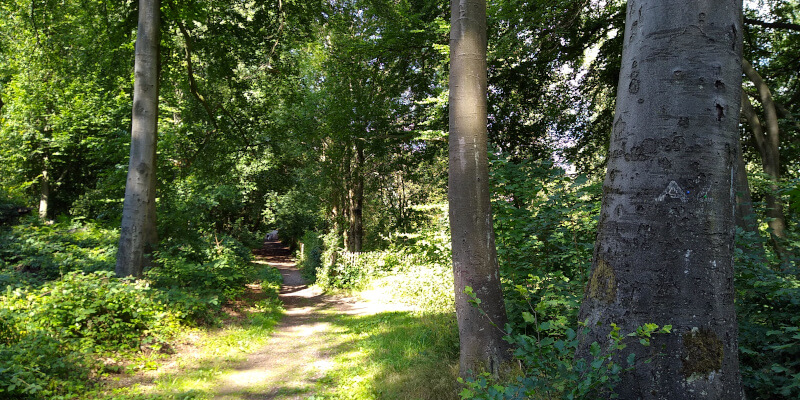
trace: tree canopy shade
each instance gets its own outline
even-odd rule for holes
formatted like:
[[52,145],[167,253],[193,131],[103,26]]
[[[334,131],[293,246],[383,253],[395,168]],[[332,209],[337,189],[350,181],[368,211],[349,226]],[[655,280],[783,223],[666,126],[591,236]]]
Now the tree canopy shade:
[[[688,389],[738,398],[735,364],[737,341],[742,383],[749,399],[800,399],[800,271],[800,135],[800,4],[795,0],[747,1],[742,26],[735,1],[575,0],[291,0],[269,1],[213,0],[160,1],[0,0],[0,391],[8,389],[6,373],[32,374],[35,369],[11,356],[33,351],[26,359],[39,364],[39,329],[43,325],[18,325],[20,305],[51,297],[50,287],[143,284],[156,301],[196,326],[209,323],[255,279],[250,257],[274,228],[297,251],[305,274],[323,288],[356,288],[391,277],[396,290],[438,307],[434,337],[420,332],[419,339],[440,344],[443,352],[403,356],[403,363],[434,356],[450,364],[439,386],[451,390],[459,356],[465,399],[528,398],[597,398],[616,392],[623,398],[682,398]],[[492,377],[509,357],[513,346],[513,378]],[[734,248],[731,190],[734,180],[739,224]],[[71,388],[54,384],[44,369],[32,386]],[[113,279],[116,257],[127,266],[117,274],[139,276],[137,280]],[[81,308],[69,329],[88,321]],[[89,281],[65,277],[100,272]],[[637,341],[652,334],[649,347]]]
[[620,357],[652,358],[652,364],[637,364],[614,390],[621,398],[664,399],[691,399],[699,393],[713,399],[739,399],[743,397],[739,371],[733,280],[735,177],[737,169],[737,132],[741,94],[741,0],[669,2],[638,0],[628,2],[624,46],[613,130],[593,264],[579,318],[585,321],[590,332],[583,337],[581,353],[585,356],[592,341],[602,342],[614,323],[627,333],[645,322],[672,326],[674,334],[660,336],[652,342],[656,354],[632,342]]

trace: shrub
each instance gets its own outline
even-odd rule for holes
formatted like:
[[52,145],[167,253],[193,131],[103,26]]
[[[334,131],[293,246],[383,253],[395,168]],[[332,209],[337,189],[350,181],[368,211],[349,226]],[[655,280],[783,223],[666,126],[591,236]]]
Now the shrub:
[[[627,347],[627,342],[636,340],[645,347],[650,346],[650,338],[656,334],[670,334],[671,326],[667,325],[660,328],[654,324],[646,324],[624,336],[618,327],[613,324],[606,349],[595,341],[589,347],[589,355],[585,358],[575,356],[579,345],[578,333],[573,328],[565,328],[563,335],[552,335],[553,326],[548,321],[537,325],[534,334],[513,334],[509,328],[505,339],[514,345],[514,357],[519,360],[522,369],[516,372],[518,376],[509,383],[498,381],[485,373],[475,378],[466,381],[459,379],[465,386],[460,395],[462,400],[469,399],[501,400],[508,399],[576,399],[607,398],[620,380],[620,374],[636,367],[637,363],[649,363],[650,359],[638,359],[633,352],[624,360],[618,361],[620,351]],[[533,314],[526,313],[525,319],[533,322]]]
[[51,399],[58,395],[79,392],[89,383],[90,368],[88,359],[84,354],[72,351],[64,342],[54,338],[45,332],[37,331],[23,334],[11,344],[0,343],[0,398],[29,399]]
[[453,275],[451,266],[435,263],[430,264],[414,264],[396,268],[387,276],[379,281],[379,285],[388,289],[395,300],[403,302],[421,311],[428,312],[454,312],[454,304]]
[[303,234],[300,241],[303,245],[301,249],[295,257],[298,263],[298,266],[304,278],[308,281],[315,282],[317,271],[322,267],[323,241],[315,231],[308,231]]
[[88,383],[89,372],[97,366],[91,354],[137,350],[145,343],[156,348],[167,341],[178,331],[178,322],[159,292],[150,289],[145,281],[120,280],[113,277],[111,272],[71,272],[59,280],[47,283],[39,288],[25,287],[7,287],[0,299],[0,392],[16,398],[52,398],[56,395],[81,392]]
[[745,389],[749,398],[778,399],[800,399],[800,281],[797,267],[781,270],[781,261],[764,252],[765,240],[756,234],[739,231],[736,253],[736,264],[737,316],[739,324],[739,347],[741,368]]
[[45,284],[40,289],[26,290],[20,289],[12,290],[8,289],[3,301],[28,315],[23,322],[26,330],[49,332],[57,338],[73,341],[83,350],[93,351],[104,350],[115,350],[123,347],[138,349],[142,340],[151,336],[166,340],[178,327],[177,321],[157,291],[151,290],[145,281],[120,280],[113,277],[113,272],[99,272],[89,273],[74,272],[66,274],[63,279]]
[[[250,250],[231,237],[225,236],[218,240],[215,235],[214,239],[208,236],[200,249],[178,245],[161,250],[156,256],[158,267],[146,272],[146,278],[153,280],[155,286],[169,290],[173,300],[186,301],[191,309],[201,304],[212,305],[221,304],[243,293],[245,284],[251,280],[256,270],[250,261],[252,256]],[[177,295],[174,290],[185,291],[191,294]],[[190,315],[197,314],[190,311]]]
[[113,270],[116,256],[116,246],[119,238],[117,229],[104,228],[95,224],[78,221],[60,221],[51,225],[43,224],[37,219],[31,219],[26,223],[17,225],[6,231],[0,233],[0,258],[19,271],[34,273],[39,280],[51,280],[72,271],[94,271]]

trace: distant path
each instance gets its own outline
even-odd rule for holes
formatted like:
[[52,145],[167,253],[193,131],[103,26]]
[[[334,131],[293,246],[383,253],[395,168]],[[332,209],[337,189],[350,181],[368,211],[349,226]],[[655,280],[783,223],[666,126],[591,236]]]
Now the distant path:
[[247,360],[233,367],[233,372],[225,375],[224,379],[216,389],[215,399],[225,400],[242,399],[305,399],[323,387],[318,382],[332,366],[332,359],[343,342],[329,320],[339,314],[366,315],[391,309],[385,305],[346,298],[323,295],[318,289],[308,287],[290,255],[289,250],[277,241],[265,242],[264,248],[257,252],[257,262],[265,262],[280,270],[284,281],[279,296],[284,304],[285,316],[277,326],[268,344],[264,347],[249,355]]

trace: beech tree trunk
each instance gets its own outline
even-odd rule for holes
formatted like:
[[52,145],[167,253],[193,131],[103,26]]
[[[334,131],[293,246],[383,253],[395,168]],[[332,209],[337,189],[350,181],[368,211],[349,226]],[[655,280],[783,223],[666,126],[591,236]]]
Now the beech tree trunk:
[[135,74],[132,119],[132,131],[130,157],[123,210],[120,241],[115,272],[118,277],[141,276],[145,267],[150,261],[149,256],[157,242],[155,203],[156,181],[156,158],[159,78],[158,74],[159,54],[160,0],[139,0],[138,27],[135,54]]
[[[456,308],[460,342],[460,375],[466,376],[485,371],[497,374],[502,364],[510,360],[509,344],[502,339],[506,316],[500,282],[491,211],[488,179],[487,124],[486,0],[451,0],[450,72],[449,117],[449,213],[451,230]],[[486,315],[471,305],[464,289],[469,286],[481,301],[480,306]]]
[[[40,200],[38,212],[39,218],[43,220],[47,219],[49,205],[50,191],[51,193],[50,184],[50,180],[48,170],[44,168],[41,175],[42,175],[40,187]],[[47,158],[45,158],[45,164],[47,164]]]
[[[637,338],[626,338],[627,347],[616,356],[622,365],[631,352],[639,361],[634,369],[624,373],[615,390],[621,399],[743,399],[738,360],[737,324],[734,306],[733,268],[735,193],[737,166],[737,142],[741,95],[741,0],[630,0],[628,4],[620,80],[600,219],[591,273],[579,316],[589,329],[581,338],[578,356],[587,357],[590,343],[607,344],[612,322],[628,334],[644,323],[673,326],[671,334],[656,334],[650,347],[640,345]],[[652,357],[652,363],[641,362]]]
[[350,219],[350,237],[348,250],[352,252],[361,252],[363,244],[363,208],[364,186],[363,168],[364,160],[364,153],[363,146],[356,144],[356,154],[355,166],[352,171],[352,178],[350,184],[349,193],[350,211],[349,215]]

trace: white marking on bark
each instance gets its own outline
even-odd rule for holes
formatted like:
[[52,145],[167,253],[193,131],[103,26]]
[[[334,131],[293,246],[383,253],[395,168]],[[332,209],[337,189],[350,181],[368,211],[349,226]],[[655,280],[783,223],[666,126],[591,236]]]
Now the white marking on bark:
[[[464,149],[466,148],[465,138],[464,137],[460,137],[458,138],[459,144],[459,153],[462,154],[464,153]],[[460,157],[461,165],[461,169],[462,171],[466,169],[466,165],[467,161],[465,157]]]
[[687,274],[689,273],[689,268],[690,258],[692,251],[691,249],[687,249],[686,253],[685,254],[685,268],[684,273]]
[[662,194],[655,199],[656,201],[663,202],[667,195],[673,198],[680,198],[681,202],[686,203],[687,199],[686,195],[682,189],[675,181],[671,181],[666,188]]

